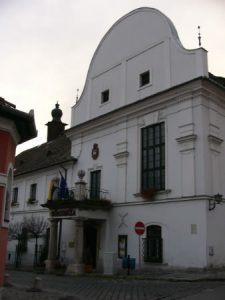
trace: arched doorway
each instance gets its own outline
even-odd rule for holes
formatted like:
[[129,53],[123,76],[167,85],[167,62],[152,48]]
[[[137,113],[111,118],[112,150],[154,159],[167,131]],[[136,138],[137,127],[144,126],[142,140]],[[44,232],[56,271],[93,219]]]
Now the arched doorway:
[[153,262],[162,263],[163,258],[162,255],[162,248],[163,244],[162,235],[162,231],[161,226],[155,225],[151,225],[147,227],[146,237],[147,238],[143,239],[144,245],[144,261],[149,262]]

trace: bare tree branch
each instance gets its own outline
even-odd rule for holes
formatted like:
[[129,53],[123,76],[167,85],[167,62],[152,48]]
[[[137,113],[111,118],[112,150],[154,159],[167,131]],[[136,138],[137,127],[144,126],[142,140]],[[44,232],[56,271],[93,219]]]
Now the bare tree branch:
[[23,221],[22,222],[10,223],[9,228],[9,235],[10,239],[17,240],[19,240],[23,238],[24,230],[25,226],[26,227]]
[[48,227],[48,222],[42,217],[35,217],[32,215],[31,217],[27,218],[25,216],[24,221],[25,227],[26,227],[28,231],[33,237],[38,238],[45,232]]

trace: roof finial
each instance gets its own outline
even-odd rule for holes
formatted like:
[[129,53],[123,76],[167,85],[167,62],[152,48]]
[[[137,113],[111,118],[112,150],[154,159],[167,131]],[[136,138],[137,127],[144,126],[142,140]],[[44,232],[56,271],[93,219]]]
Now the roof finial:
[[199,30],[198,34],[199,46],[200,48],[201,46],[201,39],[200,26],[198,26],[198,30]]

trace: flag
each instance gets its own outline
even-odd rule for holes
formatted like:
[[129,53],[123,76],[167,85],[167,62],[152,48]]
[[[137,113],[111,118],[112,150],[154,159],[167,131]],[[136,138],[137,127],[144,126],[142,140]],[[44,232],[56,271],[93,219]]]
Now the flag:
[[60,172],[60,178],[59,189],[60,199],[64,199],[67,198],[68,194],[68,190],[66,181],[62,174]]
[[48,195],[47,200],[49,200],[47,201],[52,200],[53,188],[53,181],[51,180],[49,184]]

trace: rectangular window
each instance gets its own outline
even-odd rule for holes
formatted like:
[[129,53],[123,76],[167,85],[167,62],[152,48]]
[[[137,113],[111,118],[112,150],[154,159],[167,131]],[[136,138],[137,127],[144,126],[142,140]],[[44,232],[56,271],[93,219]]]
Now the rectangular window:
[[141,190],[142,192],[146,191],[150,188],[154,188],[158,190],[165,190],[165,127],[163,122],[158,124],[152,125],[142,129],[141,146],[141,154],[142,152],[141,161]]
[[147,233],[145,238],[142,239],[143,243],[143,247],[144,261],[147,262],[157,262],[162,263],[163,257],[162,258],[163,248],[162,230],[161,226],[155,225],[151,225],[146,228]]
[[100,198],[100,194],[101,178],[101,170],[97,170],[90,173],[90,199],[99,200]]
[[34,201],[35,199],[36,201],[36,196],[37,184],[31,184],[30,189],[30,199]]
[[13,190],[13,194],[12,203],[16,204],[17,202],[18,204],[18,187],[15,187]]
[[118,238],[118,257],[121,258],[126,257],[127,255],[127,235],[119,235]]
[[145,72],[141,74],[140,73],[139,81],[140,87],[144,86],[150,83],[150,73],[151,72],[147,71]]
[[102,92],[101,97],[101,103],[104,103],[109,101],[109,90],[106,90]]

